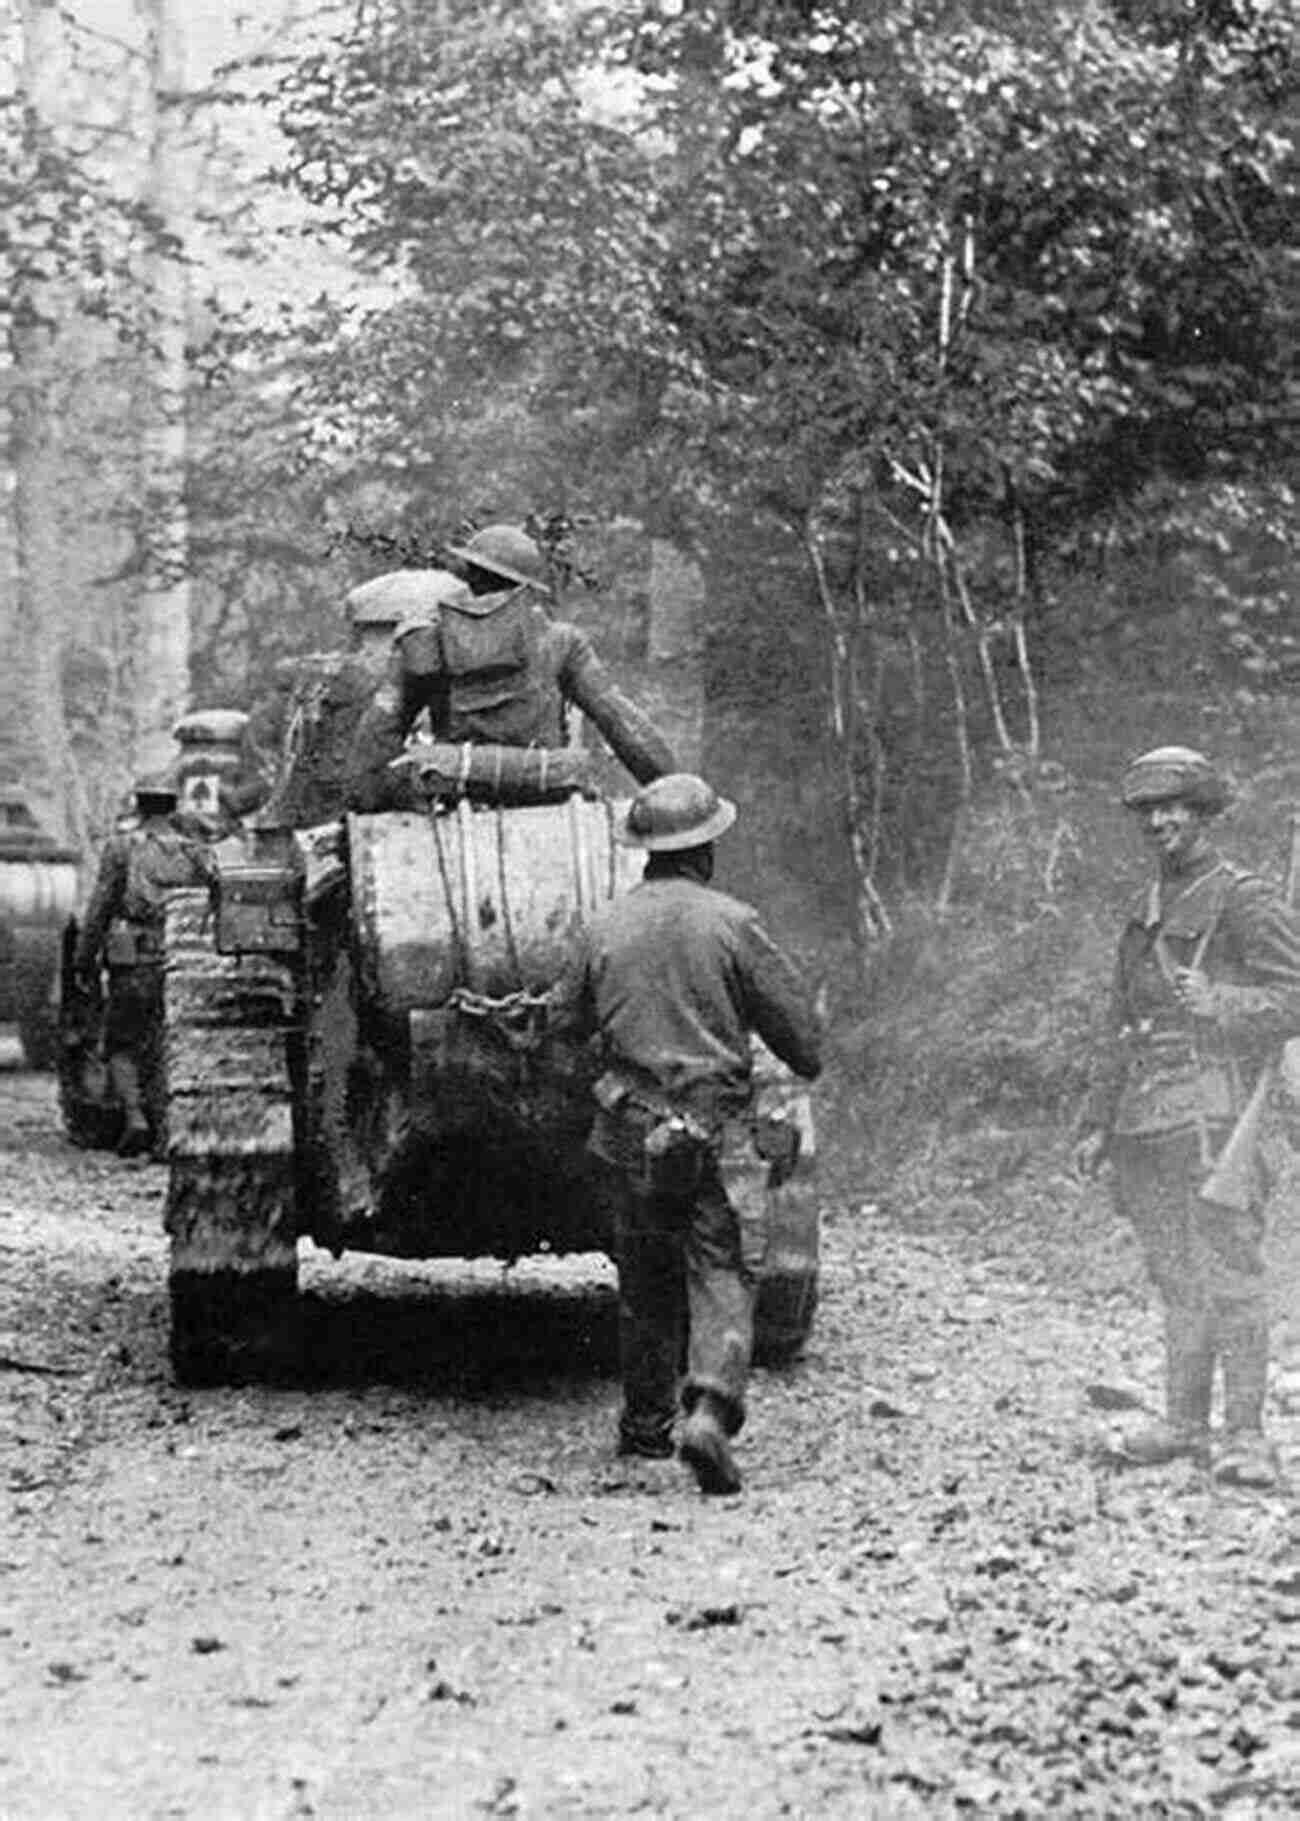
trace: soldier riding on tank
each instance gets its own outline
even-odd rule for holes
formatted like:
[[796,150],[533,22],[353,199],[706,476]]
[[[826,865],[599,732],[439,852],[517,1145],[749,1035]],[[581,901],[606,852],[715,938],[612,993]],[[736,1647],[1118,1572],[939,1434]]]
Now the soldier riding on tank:
[[[570,703],[588,716],[639,784],[675,770],[674,752],[648,716],[614,684],[585,635],[571,623],[551,618],[544,603],[552,597],[542,550],[523,530],[510,524],[488,525],[450,555],[465,564],[466,592],[437,602],[436,613],[407,619],[397,628],[394,661],[359,725],[350,763],[349,807],[364,812],[419,805],[443,778],[454,793],[517,802],[554,800],[591,785],[586,759],[567,739],[566,708]],[[428,715],[433,740],[415,762],[425,782],[393,768],[421,711]]]
[[446,569],[401,570],[372,578],[349,591],[345,605],[349,630],[347,650],[314,653],[286,661],[283,670],[284,702],[276,739],[280,749],[280,767],[270,806],[271,819],[292,827],[314,826],[341,817],[346,806],[349,769],[358,728],[390,666],[395,631],[433,621],[442,603],[468,594],[464,583]]

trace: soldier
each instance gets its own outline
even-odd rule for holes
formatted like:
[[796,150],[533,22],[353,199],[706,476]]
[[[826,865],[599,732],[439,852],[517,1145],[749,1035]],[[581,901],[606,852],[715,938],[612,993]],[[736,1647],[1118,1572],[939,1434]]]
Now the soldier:
[[[1167,1418],[1127,1438],[1120,1455],[1134,1465],[1209,1458],[1209,1422],[1216,1365],[1222,1369],[1225,1435],[1213,1472],[1222,1483],[1268,1488],[1277,1481],[1277,1463],[1262,1431],[1268,1360],[1267,1304],[1263,1260],[1266,1183],[1258,1154],[1237,1154],[1248,1127],[1240,1119],[1262,1070],[1270,1069],[1284,1041],[1300,1031],[1300,924],[1267,883],[1227,862],[1208,839],[1208,825],[1227,805],[1230,791],[1208,758],[1185,747],[1164,747],[1136,759],[1123,776],[1122,801],[1139,818],[1156,864],[1156,875],[1132,907],[1120,939],[1106,1046],[1094,1075],[1075,1148],[1076,1169],[1090,1176],[1109,1158],[1117,1207],[1133,1223],[1164,1310]],[[1229,1135],[1239,1172],[1236,1186],[1220,1182]]]
[[124,1117],[118,1149],[125,1156],[159,1148],[163,1140],[164,1090],[161,1071],[162,985],[162,926],[167,892],[201,883],[204,875],[200,844],[176,827],[177,785],[169,774],[139,779],[134,792],[138,820],[133,828],[113,833],[103,849],[76,948],[75,969],[87,992],[94,993],[102,961],[109,975],[104,1037],[109,1078]]
[[447,570],[392,571],[357,586],[347,594],[348,643],[346,651],[320,652],[283,662],[281,713],[264,718],[281,722],[269,738],[281,748],[280,768],[269,813],[295,827],[308,827],[337,819],[345,811],[352,750],[360,724],[390,666],[397,627],[431,623],[442,601],[467,596],[465,584]]
[[398,628],[396,661],[362,721],[352,753],[350,806],[369,811],[407,804],[412,786],[389,771],[420,711],[427,710],[435,742],[553,750],[566,746],[565,705],[571,702],[591,719],[638,782],[646,782],[672,770],[675,761],[668,743],[641,710],[614,685],[586,637],[571,623],[551,619],[542,602],[551,595],[541,550],[521,529],[505,524],[486,527],[449,554],[465,563],[467,591],[461,598],[440,601],[434,621],[421,617]]
[[619,1282],[621,1359],[624,1399],[618,1436],[621,1454],[670,1457],[682,1342],[687,1343],[680,1452],[705,1494],[731,1493],[741,1488],[729,1441],[742,1427],[752,1342],[755,1282],[742,1251],[740,1221],[727,1184],[729,1154],[752,1141],[747,1118],[752,1102],[751,1030],[797,1073],[810,1080],[820,1071],[818,1019],[793,967],[766,935],[755,910],[711,887],[715,840],[734,822],[735,807],[694,774],[667,775],[641,789],[629,807],[621,839],[649,854],[643,881],[595,921],[581,954],[555,993],[556,1024],[580,1036],[598,1035],[603,1069],[596,1086],[597,1112],[590,1140],[598,1189],[610,1204]]

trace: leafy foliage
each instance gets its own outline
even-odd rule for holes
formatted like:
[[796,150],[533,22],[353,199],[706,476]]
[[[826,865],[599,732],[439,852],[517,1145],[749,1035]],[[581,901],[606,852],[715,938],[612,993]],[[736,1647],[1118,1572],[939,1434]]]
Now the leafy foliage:
[[[901,729],[889,677],[912,677],[910,721],[932,724],[935,687],[950,691],[954,787],[968,791],[981,745],[1036,755],[1040,731],[1031,650],[1053,561],[1085,528],[1153,483],[1236,486],[1281,459],[1296,407],[1292,344],[1296,67],[1277,6],[994,6],[908,0],[887,9],[772,4],[622,5],[370,7],[340,43],[300,70],[284,95],[296,180],[317,204],[337,207],[358,259],[401,282],[402,299],[357,324],[348,359],[312,381],[327,421],[349,424],[367,451],[454,486],[467,444],[447,427],[514,401],[585,506],[637,501],[729,563],[758,519],[773,517],[792,539],[823,650],[858,874],[867,893],[909,812],[891,779]],[[1285,660],[1273,645],[1259,681]]]

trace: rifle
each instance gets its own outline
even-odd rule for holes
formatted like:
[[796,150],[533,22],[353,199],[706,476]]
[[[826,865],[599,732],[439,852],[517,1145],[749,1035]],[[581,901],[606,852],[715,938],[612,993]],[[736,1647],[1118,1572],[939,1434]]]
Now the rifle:
[[[1252,1203],[1255,1178],[1255,1162],[1262,1123],[1279,1075],[1280,1059],[1279,1055],[1265,1063],[1243,1108],[1199,1192],[1201,1200],[1233,1212],[1246,1212]],[[1300,875],[1300,812],[1293,812],[1284,897],[1287,908],[1294,908]]]

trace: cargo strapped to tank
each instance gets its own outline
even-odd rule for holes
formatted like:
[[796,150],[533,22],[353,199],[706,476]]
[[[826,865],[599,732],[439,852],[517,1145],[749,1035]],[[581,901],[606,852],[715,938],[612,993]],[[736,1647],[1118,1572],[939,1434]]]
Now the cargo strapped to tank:
[[213,878],[216,903],[216,953],[227,956],[250,952],[282,955],[298,953],[302,948],[301,911],[303,868],[290,831],[274,827],[257,827],[219,843],[214,850]]
[[490,1089],[508,1105],[512,1096],[529,1090],[537,1081],[540,1056],[547,1037],[544,996],[519,993],[495,1001],[459,988],[443,1007],[412,1009],[408,1023],[411,1057],[411,1086],[417,1100],[431,1100],[448,1081],[473,1082],[475,1093]]
[[448,1009],[465,1017],[488,1025],[512,1049],[521,1053],[535,1051],[545,1039],[550,998],[548,994],[522,990],[500,997],[492,997],[461,987],[454,990],[448,999]]
[[517,807],[555,803],[576,792],[589,796],[596,795],[590,758],[578,747],[511,746],[492,742],[451,742],[434,740],[415,744],[389,763],[392,770],[410,770],[429,799],[466,798],[477,802]]

